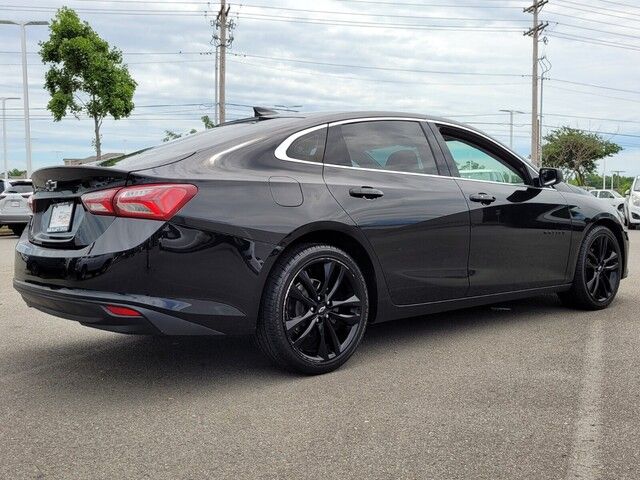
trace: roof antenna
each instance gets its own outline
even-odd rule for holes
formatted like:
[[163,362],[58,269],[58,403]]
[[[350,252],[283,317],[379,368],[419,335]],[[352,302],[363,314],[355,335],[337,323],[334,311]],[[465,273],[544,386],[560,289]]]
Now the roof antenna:
[[255,106],[253,107],[254,115],[257,118],[269,118],[280,115],[279,114],[279,112],[275,110],[263,107]]

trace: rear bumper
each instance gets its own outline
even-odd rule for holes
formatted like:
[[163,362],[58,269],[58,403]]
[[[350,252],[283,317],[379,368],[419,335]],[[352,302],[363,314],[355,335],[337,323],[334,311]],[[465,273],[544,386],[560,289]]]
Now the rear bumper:
[[[251,333],[256,323],[250,322],[245,315],[233,307],[210,301],[168,299],[138,295],[132,295],[67,288],[53,288],[13,279],[13,284],[28,306],[52,315],[76,321],[86,326],[122,333],[169,335],[215,335]],[[105,305],[114,305],[133,308],[143,316],[137,317],[116,316],[105,309]]]
[[627,216],[629,223],[636,225],[640,224],[640,207],[633,206],[628,204],[627,209]]
[[5,224],[15,224],[13,223],[27,224],[30,220],[31,216],[30,214],[20,213],[14,214],[0,213],[0,224],[4,225]]

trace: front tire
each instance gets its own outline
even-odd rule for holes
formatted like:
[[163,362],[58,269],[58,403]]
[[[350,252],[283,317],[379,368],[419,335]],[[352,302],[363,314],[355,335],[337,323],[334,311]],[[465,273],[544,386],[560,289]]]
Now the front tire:
[[19,237],[21,236],[26,226],[27,225],[21,224],[13,224],[15,225],[10,225],[10,228],[15,235]]
[[286,369],[307,374],[322,374],[336,369],[348,360],[360,343],[367,325],[369,309],[369,298],[366,282],[358,265],[349,255],[340,249],[326,244],[301,244],[285,254],[277,261],[266,284],[260,311],[256,335],[260,349],[277,365]]
[[617,292],[622,272],[622,258],[619,244],[614,234],[607,228],[603,226],[597,226],[588,232],[580,248],[573,284],[570,291],[559,293],[560,299],[569,306],[587,310],[597,310],[605,308],[613,301]]

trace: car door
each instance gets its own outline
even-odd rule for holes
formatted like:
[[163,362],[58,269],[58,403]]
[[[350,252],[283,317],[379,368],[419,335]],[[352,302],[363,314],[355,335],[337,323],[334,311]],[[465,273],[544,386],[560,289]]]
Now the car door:
[[535,185],[532,170],[520,159],[498,143],[479,133],[458,126],[434,123],[433,128],[444,153],[469,205],[471,225],[471,236],[469,262],[470,285],[469,296],[490,294],[563,284],[567,281],[566,274],[571,238],[571,219],[568,206],[562,194],[552,187],[541,188]]
[[379,260],[393,302],[398,305],[416,304],[463,297],[468,289],[467,261],[469,248],[469,216],[467,204],[455,180],[449,176],[442,176],[427,138],[421,121],[406,119],[363,119],[330,124],[324,160],[324,178],[329,190],[366,236]]

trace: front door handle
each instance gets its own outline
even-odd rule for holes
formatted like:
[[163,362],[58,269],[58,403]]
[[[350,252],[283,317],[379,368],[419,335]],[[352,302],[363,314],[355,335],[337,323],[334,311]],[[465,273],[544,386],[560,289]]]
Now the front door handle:
[[355,187],[350,189],[349,192],[350,196],[358,198],[373,199],[378,198],[383,196],[385,194],[381,190],[366,186],[361,187]]
[[485,193],[480,192],[482,193],[478,193],[470,195],[469,198],[471,201],[481,203],[487,205],[492,203],[496,201],[496,197],[489,194]]

